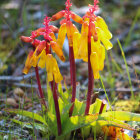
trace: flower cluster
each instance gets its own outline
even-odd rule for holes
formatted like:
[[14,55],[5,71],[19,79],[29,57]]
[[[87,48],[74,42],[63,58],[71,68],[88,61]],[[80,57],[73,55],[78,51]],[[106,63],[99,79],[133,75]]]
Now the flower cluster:
[[[50,20],[51,19],[46,16],[44,20],[44,23],[45,27],[40,28],[32,32],[30,37],[21,36],[21,39],[22,41],[31,43],[33,46],[33,50],[29,53],[25,63],[25,66],[22,73],[27,74],[32,66],[35,67],[38,65],[40,68],[44,68],[46,67],[48,82],[53,81],[53,76],[55,81],[57,83],[59,83],[63,79],[62,75],[60,73],[57,62],[51,53],[51,47],[52,49],[62,61],[65,61],[65,58],[61,47],[59,46],[63,46],[64,40],[63,38],[62,40],[62,35],[64,32],[64,26],[66,25],[60,26],[62,27],[58,30],[58,28],[52,25],[49,25]],[[44,37],[44,40],[41,40],[35,39],[41,35],[45,36]],[[55,33],[56,33],[58,32],[58,36],[57,40],[54,34]]]
[[[90,9],[89,10],[84,17],[84,21],[82,25],[81,34],[77,32],[74,35],[74,44],[73,44],[75,52],[75,58],[80,59],[84,59],[82,60],[86,62],[90,61],[91,63],[92,68],[94,77],[95,79],[99,79],[99,71],[103,70],[104,66],[105,54],[105,48],[108,50],[112,48],[113,44],[109,41],[112,37],[112,35],[108,29],[108,27],[105,22],[100,16],[96,16],[94,13],[94,12],[97,8],[97,1],[94,2],[96,2],[94,6],[89,5]],[[88,46],[91,45],[91,49],[90,60],[88,60]]]
[[[35,67],[36,74],[40,96],[45,103],[44,98],[39,78],[38,70],[38,66],[41,68],[46,68],[48,81],[51,82],[52,89],[55,106],[57,121],[58,131],[58,135],[62,134],[61,133],[61,123],[59,107],[58,102],[57,91],[57,87],[55,83],[60,83],[63,78],[61,74],[56,60],[53,56],[53,52],[58,56],[61,61],[65,61],[65,57],[63,53],[63,47],[64,41],[67,35],[69,46],[69,51],[70,73],[71,80],[72,94],[71,101],[72,105],[69,111],[69,116],[72,116],[76,94],[76,72],[75,59],[81,59],[86,62],[88,62],[88,89],[86,105],[85,111],[85,115],[89,114],[90,101],[93,90],[93,85],[94,79],[99,79],[99,71],[103,70],[104,66],[105,54],[105,47],[107,51],[113,47],[110,41],[112,35],[108,29],[108,27],[105,22],[100,16],[96,16],[94,12],[98,9],[98,0],[94,0],[94,5],[89,5],[89,9],[83,17],[81,17],[70,10],[72,3],[68,0],[67,0],[65,4],[66,6],[65,10],[63,10],[57,13],[50,18],[46,16],[43,23],[45,26],[34,31],[32,31],[31,36],[27,37],[25,36],[21,36],[21,40],[28,43],[31,43],[33,47],[33,50],[29,52],[23,71],[24,74],[27,74],[32,66]],[[63,18],[60,22],[60,29],[54,26],[49,24],[49,23],[57,20]],[[82,25],[80,33],[78,29],[72,22],[72,20]],[[43,40],[38,39],[39,36],[43,36]],[[55,33],[58,33],[58,37],[56,39]]]
[[72,22],[72,21],[69,20],[72,19],[76,22],[81,24],[83,23],[83,19],[79,16],[73,12],[69,10],[72,5],[72,3],[70,3],[70,0],[67,0],[65,4],[66,6],[66,10],[63,10],[59,12],[52,16],[51,21],[54,21],[59,19],[63,17],[64,17],[64,19],[60,21],[61,26],[60,27],[60,28],[65,25],[65,31],[66,29],[65,35],[63,32],[63,37],[64,39],[66,35],[66,33],[69,41],[69,46],[71,46],[72,48],[73,44],[73,39],[74,39],[73,37],[75,32],[79,32],[77,28]]
[[[71,46],[73,47],[74,55],[75,59],[82,59],[86,62],[91,61],[92,71],[93,69],[93,74],[95,79],[99,79],[99,71],[103,70],[104,66],[105,54],[105,47],[107,51],[108,50],[111,49],[113,45],[112,44],[109,40],[112,38],[112,35],[108,29],[108,27],[105,22],[100,16],[96,16],[94,13],[98,8],[98,0],[95,0],[93,6],[91,5],[89,5],[89,11],[85,14],[86,15],[82,18],[71,11],[69,11],[71,4],[68,0],[66,3],[66,10],[61,11],[56,14],[52,16],[52,21],[57,20],[63,17],[65,18],[60,22],[61,26],[60,27],[66,24],[66,28],[67,35],[69,42],[69,46]],[[82,24],[81,32],[80,34],[76,26],[69,20],[72,19],[76,22]],[[91,51],[90,60],[88,60],[88,43],[91,43]],[[64,37],[66,34],[63,34],[63,39]]]
[[[44,22],[45,27],[41,28],[38,29],[32,32],[30,37],[27,37],[21,36],[21,40],[25,42],[30,42],[34,47],[34,53],[31,51],[28,56],[27,59],[23,73],[27,74],[32,65],[34,67],[38,65],[39,67],[44,68],[46,64],[47,59],[48,59],[47,55],[49,54],[50,46],[62,61],[65,61],[65,58],[63,54],[62,49],[66,34],[68,38],[70,47],[73,47],[74,57],[76,59],[82,59],[86,62],[91,61],[91,64],[93,72],[94,78],[97,79],[99,78],[99,71],[103,70],[104,66],[105,52],[105,48],[108,50],[112,48],[112,43],[109,41],[112,37],[112,35],[108,29],[108,28],[104,20],[100,16],[96,16],[94,13],[98,8],[97,4],[99,4],[97,0],[94,1],[94,6],[90,5],[88,6],[90,7],[88,12],[87,12],[83,18],[82,18],[73,12],[68,9],[72,6],[72,5],[69,0],[66,3],[66,10],[63,10],[52,16],[52,18],[45,17]],[[64,19],[60,22],[61,24],[58,35],[58,36],[57,40],[54,34],[58,32],[58,28],[52,25],[48,25],[50,21],[54,21],[59,19],[61,18],[64,17]],[[79,33],[79,32],[75,25],[69,20],[72,19],[77,22],[81,24],[82,24],[81,33]],[[88,43],[91,43],[91,51],[90,60],[88,60]],[[41,35],[43,35],[45,40],[41,41],[35,38]],[[57,71],[61,80],[57,80],[56,82],[60,82],[62,80],[62,76],[60,76],[60,73],[58,68],[57,69]],[[52,69],[52,75],[56,75],[56,71]],[[53,66],[52,64],[52,68],[53,67],[59,67],[57,65]],[[52,78],[48,78],[50,82]],[[49,71],[47,68],[47,72]],[[38,62],[39,59],[39,64]]]

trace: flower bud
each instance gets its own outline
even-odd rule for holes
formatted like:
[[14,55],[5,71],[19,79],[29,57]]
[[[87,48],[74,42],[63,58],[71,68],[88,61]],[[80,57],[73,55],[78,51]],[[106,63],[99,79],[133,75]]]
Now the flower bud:
[[58,33],[59,29],[55,26],[51,25],[49,27],[54,33]]
[[85,34],[85,36],[88,36],[88,29],[89,25],[88,27],[88,22],[84,22],[82,25],[81,34]]
[[49,34],[52,39],[52,40],[56,42],[56,38],[53,32],[52,32]]
[[63,51],[62,50],[56,42],[52,41],[50,43],[53,50],[58,56],[62,61],[65,61],[65,56],[64,58]]
[[42,52],[46,45],[46,41],[44,40],[42,41],[41,41],[39,45],[37,47],[35,51],[35,55],[38,56],[39,56],[41,52]]
[[37,37],[40,36],[40,35],[41,32],[45,32],[45,28],[37,28],[39,29],[35,30]]
[[27,42],[28,43],[33,41],[34,40],[30,37],[22,36],[20,38],[23,42]]
[[52,16],[51,20],[53,21],[57,20],[61,18],[65,15],[65,10],[63,10],[59,12]]
[[62,19],[60,22],[60,26],[61,25],[68,22],[67,21],[66,19]]
[[52,32],[49,34],[52,40],[56,42],[56,38],[53,32]]
[[82,24],[83,22],[83,18],[82,18],[73,12],[71,12],[71,18],[76,22]]
[[98,38],[97,33],[94,22],[90,22],[90,26],[89,24],[90,29],[89,29],[92,36],[93,36],[95,42],[96,40],[97,42]]

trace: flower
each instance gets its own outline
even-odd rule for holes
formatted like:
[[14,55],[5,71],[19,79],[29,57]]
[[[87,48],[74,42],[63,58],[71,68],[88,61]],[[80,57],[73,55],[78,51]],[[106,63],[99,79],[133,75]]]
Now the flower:
[[56,59],[51,55],[53,54],[47,54],[46,57],[46,64],[47,78],[49,82],[52,81],[53,81],[53,76],[56,83],[62,82],[60,81],[64,79],[63,78],[61,74],[60,73]]
[[[51,20],[54,21],[59,19],[63,17],[64,17],[63,21],[62,19],[60,23],[61,24],[60,29],[62,28],[62,29],[59,35],[58,34],[58,38],[59,38],[57,42],[59,46],[61,46],[62,48],[64,40],[66,35],[66,33],[68,38],[69,44],[70,45],[68,46],[73,47],[73,40],[74,36],[73,38],[75,32],[79,32],[75,25],[69,20],[72,19],[76,22],[81,24],[83,23],[83,19],[79,16],[73,12],[71,11],[70,10],[71,5],[72,7],[72,2],[71,4],[70,0],[67,0],[65,4],[66,5],[66,9],[59,12],[52,16]],[[74,50],[75,52],[75,49]]]
[[[61,75],[58,67],[57,62],[51,53],[50,48],[52,48],[53,52],[55,52],[62,61],[65,61],[65,58],[63,53],[62,48],[64,41],[65,37],[63,35],[67,34],[66,33],[66,24],[63,24],[63,27],[62,25],[59,31],[58,30],[58,28],[52,25],[49,25],[50,19],[50,18],[46,16],[44,20],[44,23],[45,27],[40,28],[32,32],[30,37],[21,36],[21,40],[32,44],[34,48],[34,51],[31,51],[28,56],[23,71],[24,74],[27,74],[32,66],[35,67],[38,65],[41,68],[45,68],[46,66],[46,69],[48,77],[48,81],[53,81],[53,76],[54,78],[56,83],[58,83],[63,79],[62,75]],[[39,41],[41,40],[35,39],[41,35],[43,35],[45,40]],[[56,40],[54,33],[58,32],[58,38]]]
[[31,65],[30,61],[34,52],[31,50],[28,55],[26,60],[24,70],[23,68],[23,73],[26,74],[28,73],[32,65]]
[[[93,72],[94,77],[95,79],[99,79],[99,71],[103,70],[104,66],[105,54],[105,47],[107,51],[108,50],[112,48],[113,46],[110,40],[112,37],[112,35],[108,29],[108,27],[105,22],[100,16],[96,16],[94,13],[98,8],[98,0],[95,0],[93,6],[91,5],[89,5],[90,9],[89,10],[83,18],[84,20],[82,24],[81,33],[82,34],[76,33],[74,33],[73,44],[75,50],[76,50],[74,54],[75,54],[75,58],[80,59],[84,59],[82,60],[86,62],[90,61]],[[88,60],[88,47],[90,47],[91,45],[91,49],[90,60]]]

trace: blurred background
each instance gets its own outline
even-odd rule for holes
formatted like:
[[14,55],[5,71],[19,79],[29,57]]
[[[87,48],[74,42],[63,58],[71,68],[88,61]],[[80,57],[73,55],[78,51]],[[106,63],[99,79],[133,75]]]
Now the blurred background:
[[[102,16],[108,25],[109,29],[113,35],[113,39],[110,41],[113,43],[114,47],[106,53],[105,69],[101,73],[102,78],[107,91],[112,102],[118,100],[116,99],[121,99],[125,100],[129,99],[132,94],[139,97],[140,89],[140,0],[100,0],[99,9],[96,14]],[[34,76],[34,70],[33,68],[27,76],[23,76],[22,71],[26,58],[27,54],[31,48],[29,44],[21,42],[19,38],[21,35],[30,36],[31,31],[43,26],[43,19],[46,15],[51,16],[60,10],[65,9],[65,0],[0,0],[0,98],[10,97],[14,89],[20,88],[30,96],[29,92],[30,93],[33,87],[36,92],[36,80]],[[85,97],[85,92],[82,92],[87,90],[87,64],[82,62],[77,61],[77,85],[81,85],[79,90],[81,99]],[[72,8],[73,11],[81,16],[88,10],[88,4],[92,4],[94,2],[91,0],[72,0],[73,5]],[[66,39],[64,46],[64,52],[67,60],[64,64],[58,60],[61,72],[64,76],[68,86],[70,85],[70,81],[68,57],[68,43]],[[105,98],[104,90],[100,80],[95,81],[95,91],[97,95],[101,98]],[[44,76],[45,70],[40,70],[41,79],[44,91],[46,86],[45,82],[46,76]],[[124,54],[126,59],[123,58],[117,39],[119,39],[123,49]],[[52,23],[59,27],[59,21]],[[128,64],[126,67],[125,60]],[[76,25],[80,28],[78,24]]]

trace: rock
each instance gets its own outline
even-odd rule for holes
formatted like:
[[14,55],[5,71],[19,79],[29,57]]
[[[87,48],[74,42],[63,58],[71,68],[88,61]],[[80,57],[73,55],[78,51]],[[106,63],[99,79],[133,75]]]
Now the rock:
[[18,105],[15,99],[11,98],[7,98],[5,101],[5,104],[15,107],[19,106]]
[[17,88],[14,90],[14,94],[20,97],[23,97],[24,96],[24,92],[21,88]]

